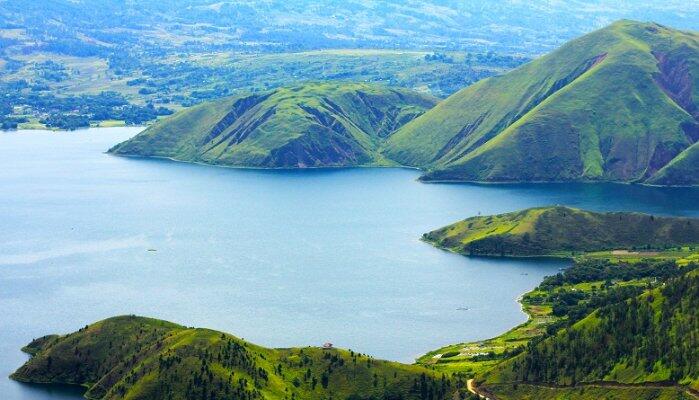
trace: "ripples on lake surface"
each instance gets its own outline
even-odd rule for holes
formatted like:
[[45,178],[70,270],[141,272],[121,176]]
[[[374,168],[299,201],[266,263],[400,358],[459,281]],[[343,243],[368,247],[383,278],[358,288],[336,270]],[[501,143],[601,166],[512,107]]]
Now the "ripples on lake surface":
[[[526,320],[515,299],[566,264],[559,261],[478,259],[463,257],[438,250],[418,240],[422,233],[469,216],[505,212],[533,206],[560,204],[597,210],[633,210],[673,215],[699,215],[699,190],[603,184],[484,185],[418,183],[419,172],[405,169],[356,169],[281,171],[237,170],[155,160],[120,158],[103,154],[111,146],[136,134],[138,129],[112,128],[63,133],[33,131],[0,133],[0,376],[6,377],[27,358],[18,349],[33,338],[50,333],[66,333],[97,320],[120,314],[139,314],[230,332],[259,344],[276,347],[318,345],[327,341],[382,358],[409,362],[422,353],[446,344],[494,336]],[[11,400],[54,400],[79,397],[76,391],[22,385],[0,378],[0,398]]]

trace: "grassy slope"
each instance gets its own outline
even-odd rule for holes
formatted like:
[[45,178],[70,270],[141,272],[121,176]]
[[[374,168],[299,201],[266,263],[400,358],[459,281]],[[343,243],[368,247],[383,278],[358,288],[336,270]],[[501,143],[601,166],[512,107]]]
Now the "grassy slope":
[[[692,106],[686,101],[686,88],[699,87],[699,40],[696,34],[675,31],[653,24],[622,21],[571,42],[552,53],[523,66],[503,76],[484,80],[455,94],[424,115],[399,130],[387,144],[386,155],[402,163],[429,168],[426,179],[492,181],[589,180],[641,181],[651,176],[696,140],[697,119],[690,114]],[[659,55],[667,55],[663,76],[659,68]],[[655,80],[662,75],[667,89]],[[696,101],[698,91],[690,92],[690,98]]]
[[649,181],[651,184],[666,185],[699,185],[699,141],[679,155],[671,162],[655,174]]
[[264,94],[244,96],[211,102],[188,109],[156,124],[134,138],[113,148],[112,152],[118,154],[167,157],[183,160],[225,165],[257,167],[295,167],[377,165],[389,163],[376,151],[383,140],[398,128],[433,106],[437,102],[434,98],[404,89],[391,89],[380,85],[360,84],[334,84],[324,83],[278,89]]
[[436,399],[445,398],[447,393],[453,393],[452,382],[425,368],[378,360],[345,350],[312,348],[270,349],[257,346],[227,334],[205,329],[188,328],[159,320],[130,316],[106,319],[65,336],[51,336],[36,340],[25,348],[33,357],[12,375],[13,379],[26,382],[83,384],[88,387],[87,397],[105,399],[177,399],[200,398],[204,390],[210,398],[280,399],[320,399],[327,398],[346,399],[349,395],[372,396],[390,396],[386,398],[419,399],[432,393]]
[[[516,393],[520,390],[513,382],[542,383],[567,386],[580,383],[613,382],[624,384],[648,384],[673,382],[695,390],[699,390],[698,347],[696,306],[699,299],[699,275],[694,271],[688,275],[674,280],[660,288],[653,289],[627,302],[603,307],[586,318],[546,339],[529,347],[525,353],[505,361],[479,378],[496,393],[500,391]],[[526,392],[533,390],[525,385],[522,390]]]
[[620,249],[647,248],[654,249],[694,244],[699,243],[699,220],[682,218],[657,217],[636,213],[596,213],[560,206],[533,209],[487,217],[473,217],[425,234],[423,239],[439,247],[464,254],[479,255],[538,256],[556,255],[561,256],[571,256],[576,253]]

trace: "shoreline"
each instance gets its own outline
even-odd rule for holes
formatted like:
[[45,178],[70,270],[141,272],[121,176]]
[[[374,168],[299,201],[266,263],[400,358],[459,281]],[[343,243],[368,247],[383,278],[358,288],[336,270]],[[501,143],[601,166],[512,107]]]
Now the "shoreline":
[[426,169],[418,167],[399,164],[388,164],[384,165],[378,164],[328,166],[288,167],[274,167],[231,165],[209,163],[202,161],[191,161],[165,156],[154,156],[120,153],[115,153],[110,150],[104,152],[112,156],[139,159],[156,159],[167,160],[182,163],[186,163],[212,167],[247,170],[276,171],[288,171],[319,170],[326,169],[330,170],[364,168],[395,168],[413,170],[424,173],[415,180],[425,184],[439,184],[491,186],[535,185],[543,185],[550,184],[554,185],[569,184],[583,184],[587,185],[604,184],[615,184],[629,186],[667,188],[699,188],[699,185],[659,185],[640,182],[609,181],[599,180],[580,180],[558,181],[554,180],[548,181],[496,181],[456,180],[428,180],[422,179],[425,175]]

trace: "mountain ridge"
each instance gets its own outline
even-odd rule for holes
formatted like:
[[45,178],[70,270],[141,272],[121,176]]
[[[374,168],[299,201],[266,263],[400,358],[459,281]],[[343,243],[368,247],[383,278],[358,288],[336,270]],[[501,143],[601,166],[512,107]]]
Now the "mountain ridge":
[[150,127],[135,137],[110,149],[112,154],[166,157],[180,160],[241,167],[290,168],[379,165],[395,165],[380,154],[379,145],[396,129],[434,105],[437,99],[404,89],[357,83],[336,84],[332,83],[315,83],[277,89],[261,94],[242,95],[202,104],[183,111]]
[[[699,391],[699,381],[697,377],[697,364],[692,361],[697,359],[696,335],[685,335],[681,332],[696,332],[697,318],[691,316],[699,300],[699,275],[695,270],[630,299],[601,307],[583,319],[543,340],[530,342],[525,351],[519,355],[504,361],[478,378],[484,387],[498,393],[504,390],[516,398],[519,390],[527,384],[548,386],[562,390],[574,390],[582,385],[615,385],[633,387],[655,386],[681,389],[695,398]],[[600,351],[603,346],[607,351]]]
[[404,89],[357,83],[333,84],[314,83],[216,101],[188,109],[162,121],[132,139],[109,150],[114,154],[154,156],[219,165],[260,168],[294,168],[362,166],[405,166],[423,169],[422,181],[511,182],[536,182],[603,181],[671,186],[699,185],[699,43],[699,33],[674,30],[657,24],[623,20],[565,44],[561,48],[505,74],[482,80],[441,101]]
[[[525,182],[532,181],[608,181],[650,183],[656,173],[699,139],[699,122],[695,114],[699,83],[699,35],[693,32],[676,31],[656,24],[623,20],[567,43],[559,49],[501,76],[486,79],[458,92],[396,132],[387,143],[387,156],[401,163],[426,168],[423,180],[445,181]],[[690,177],[680,183],[694,185],[699,178]],[[662,184],[675,184],[666,180]]]

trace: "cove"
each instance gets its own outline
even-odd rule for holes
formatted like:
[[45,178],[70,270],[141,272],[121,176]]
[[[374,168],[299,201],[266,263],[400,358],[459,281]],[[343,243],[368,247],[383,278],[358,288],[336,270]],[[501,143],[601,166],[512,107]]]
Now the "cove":
[[62,133],[29,131],[0,133],[0,313],[0,393],[5,400],[79,398],[79,390],[30,386],[10,381],[7,376],[27,358],[18,350],[31,339],[49,333],[66,333],[97,320],[119,314],[138,314],[230,332],[260,345],[279,347],[317,345],[327,342],[382,358],[410,362],[418,355],[443,345],[494,336],[526,320],[515,299],[569,263],[563,261],[468,258],[439,250],[419,240],[423,233],[472,215],[500,213],[533,206],[559,204],[596,210],[632,210],[671,215],[699,216],[699,189],[661,188],[611,184],[549,184],[521,185],[425,184],[415,181],[420,172],[406,169],[350,169],[275,171],[227,169],[157,160],[122,158],[103,154],[109,147],[138,133],[135,128],[111,128]]

